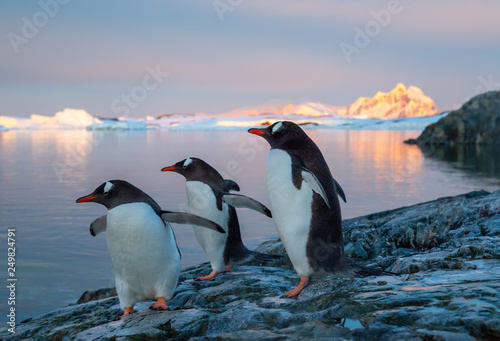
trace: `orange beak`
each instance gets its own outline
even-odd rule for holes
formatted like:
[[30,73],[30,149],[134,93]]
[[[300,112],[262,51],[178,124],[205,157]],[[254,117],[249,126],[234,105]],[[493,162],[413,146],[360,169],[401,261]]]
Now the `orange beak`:
[[88,196],[83,197],[76,200],[76,203],[82,203],[91,201],[97,198],[97,197],[92,195],[88,195]]
[[263,135],[266,133],[262,131],[263,130],[255,129],[250,129],[248,132],[252,134],[259,135]]
[[169,166],[171,167],[165,167],[161,169],[162,172],[173,171],[177,169],[177,167],[173,166]]

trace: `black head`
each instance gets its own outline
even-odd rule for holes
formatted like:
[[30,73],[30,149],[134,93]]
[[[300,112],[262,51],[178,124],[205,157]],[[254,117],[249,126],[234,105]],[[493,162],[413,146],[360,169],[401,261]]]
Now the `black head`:
[[186,178],[186,181],[199,181],[208,184],[216,184],[223,187],[223,179],[221,175],[217,171],[217,170],[201,159],[194,157],[190,157],[176,163],[173,165],[168,167],[164,167],[161,171],[166,172],[172,171],[178,173],[182,175]]
[[279,121],[265,128],[252,128],[247,131],[250,133],[261,136],[270,144],[271,148],[280,148],[293,147],[294,145],[307,143],[311,140],[304,131],[296,124],[290,121]]
[[144,202],[150,204],[156,212],[159,208],[158,204],[148,195],[138,188],[126,181],[122,180],[111,180],[102,184],[89,194],[76,200],[76,203],[93,202],[104,205],[108,210],[123,204],[138,202]]

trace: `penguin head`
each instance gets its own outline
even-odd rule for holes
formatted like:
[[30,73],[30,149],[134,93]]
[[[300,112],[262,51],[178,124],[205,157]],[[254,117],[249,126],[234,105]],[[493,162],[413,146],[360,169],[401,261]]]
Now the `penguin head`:
[[111,180],[102,184],[91,193],[76,200],[76,203],[93,202],[104,205],[107,209],[111,209],[122,204],[127,203],[134,202],[138,196],[148,196],[136,187],[129,183],[123,180]]
[[194,157],[189,157],[185,159],[178,162],[171,166],[165,167],[160,170],[163,172],[168,172],[172,171],[182,175],[186,178],[186,181],[200,181],[206,183],[213,181],[219,181],[223,180],[222,176],[211,166],[207,163],[201,159]]
[[278,148],[283,147],[289,144],[304,138],[308,139],[307,134],[296,124],[290,121],[279,121],[265,128],[252,128],[248,130],[248,132],[263,137],[271,146],[271,148]]

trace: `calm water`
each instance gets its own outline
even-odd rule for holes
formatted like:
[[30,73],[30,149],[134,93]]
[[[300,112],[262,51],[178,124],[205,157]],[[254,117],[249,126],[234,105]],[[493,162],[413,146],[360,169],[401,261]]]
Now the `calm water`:
[[[6,237],[8,228],[16,228],[17,321],[75,302],[83,291],[114,286],[114,278],[103,234],[94,238],[88,233],[89,222],[106,212],[103,206],[96,204],[75,204],[75,199],[91,192],[105,180],[124,179],[136,185],[152,196],[166,210],[186,210],[185,179],[177,174],[161,173],[160,169],[189,156],[197,156],[211,164],[226,176],[238,182],[243,193],[266,203],[265,170],[268,147],[264,140],[243,131],[219,132],[172,132],[163,130],[135,132],[118,132],[96,133],[78,130],[72,131],[0,132],[0,275],[2,280],[0,301],[2,328],[8,306],[5,291],[7,264]],[[500,163],[495,150],[472,149],[432,151],[424,155],[418,147],[403,144],[402,140],[418,136],[419,132],[403,131],[366,131],[308,130],[309,134],[321,148],[335,177],[343,187],[348,199],[347,204],[342,203],[344,219],[479,189],[494,190],[500,188]],[[264,216],[247,210],[238,210],[243,236],[247,246],[253,248],[276,234],[272,221]],[[183,268],[207,261],[189,226],[173,225],[183,255],[182,264]]]

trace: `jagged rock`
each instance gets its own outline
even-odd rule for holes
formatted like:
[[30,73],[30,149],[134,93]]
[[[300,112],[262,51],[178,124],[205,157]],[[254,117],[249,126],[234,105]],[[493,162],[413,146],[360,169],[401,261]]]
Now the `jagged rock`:
[[[297,300],[280,297],[298,283],[298,277],[293,269],[281,266],[264,266],[242,265],[209,281],[200,282],[193,279],[210,271],[210,266],[205,264],[183,271],[174,297],[169,303],[171,311],[157,312],[146,308],[153,302],[143,302],[136,305],[134,314],[117,321],[111,321],[121,313],[117,297],[109,297],[69,306],[19,324],[13,336],[4,328],[0,333],[1,340],[162,340],[166,339],[221,340],[302,340],[308,339],[367,340],[450,340],[500,339],[500,191],[490,193],[479,191],[343,221],[346,249],[354,260],[363,265],[378,266],[401,275],[359,278],[327,277],[313,279]],[[284,249],[279,240],[265,242],[259,248],[260,252],[284,253]],[[109,291],[84,295],[89,297],[109,294]]]
[[435,123],[428,126],[417,139],[411,139],[404,142],[418,145],[426,151],[440,145],[465,145],[469,144],[476,145],[496,145],[500,144],[500,91],[491,91],[475,96],[467,102],[459,109],[452,112]]

